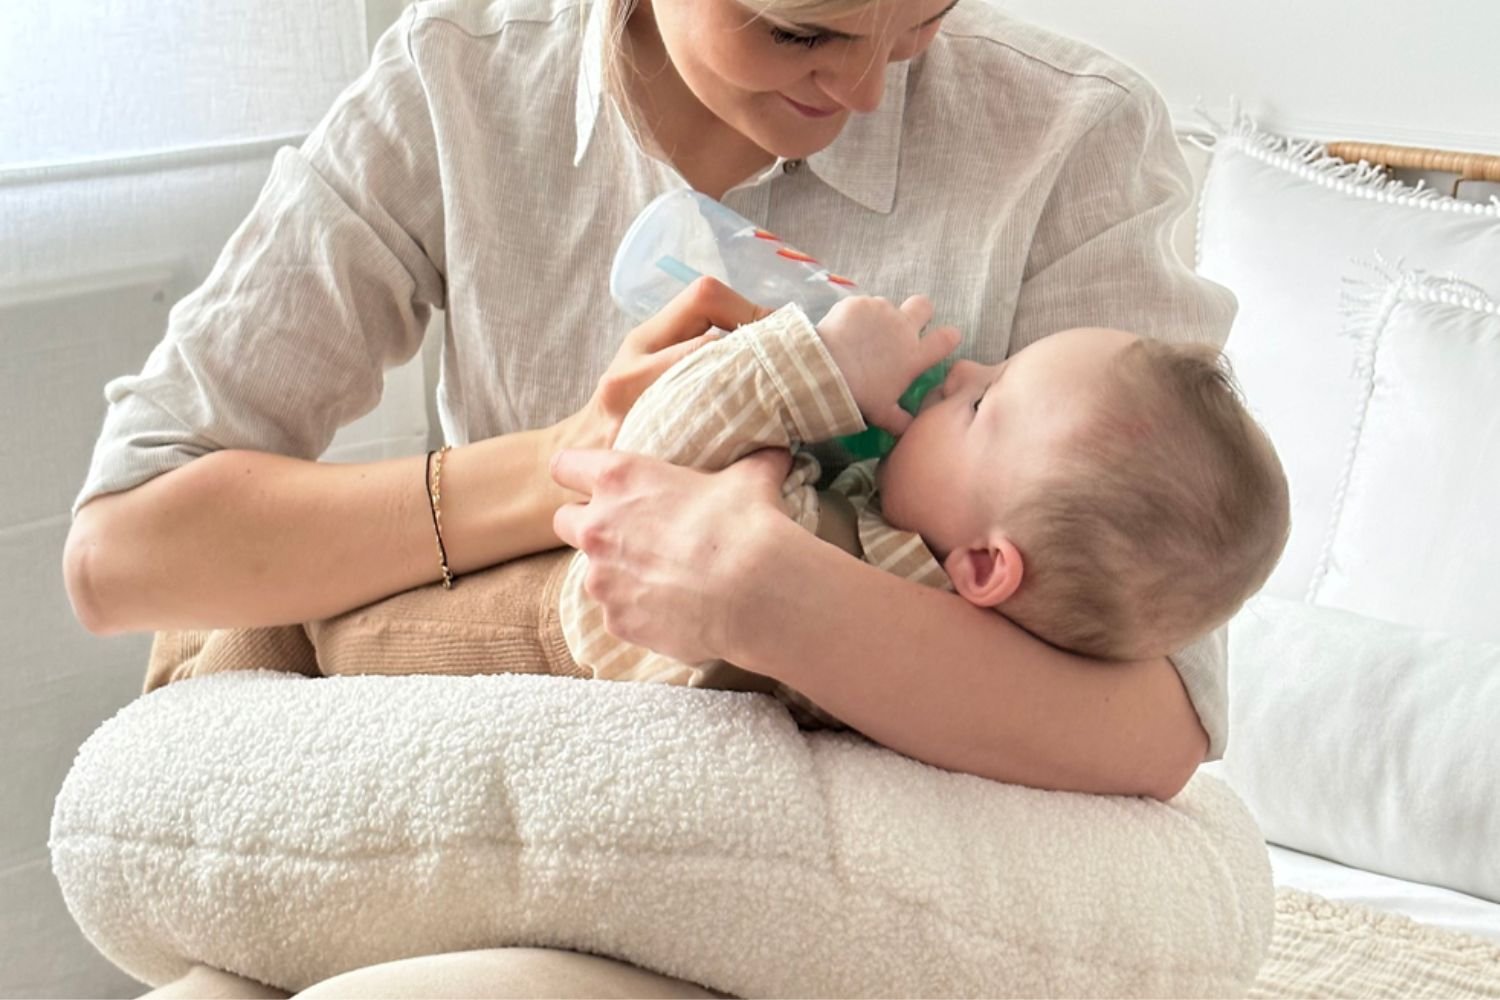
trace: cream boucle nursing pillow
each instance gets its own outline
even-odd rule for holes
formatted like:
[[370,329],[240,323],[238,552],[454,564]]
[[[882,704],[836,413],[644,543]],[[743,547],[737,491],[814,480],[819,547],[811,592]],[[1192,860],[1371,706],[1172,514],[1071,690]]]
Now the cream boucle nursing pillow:
[[1273,912],[1269,866],[1255,823],[1226,786],[1202,775],[1171,803],[1029,790],[931,768],[849,734],[799,732],[779,703],[759,695],[534,676],[309,678],[251,672],[175,683],[128,706],[84,744],[57,800],[52,831],[53,866],[72,914],[103,953],[133,975],[158,985],[200,962],[293,990],[356,967],[428,953],[508,945],[553,946],[612,956],[742,996],[1243,996],[1267,948]]

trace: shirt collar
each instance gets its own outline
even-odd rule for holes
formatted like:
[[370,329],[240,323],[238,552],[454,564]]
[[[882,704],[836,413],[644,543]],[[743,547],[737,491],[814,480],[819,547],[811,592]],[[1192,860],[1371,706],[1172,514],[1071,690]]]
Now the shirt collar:
[[836,140],[825,149],[808,157],[807,164],[819,178],[846,197],[875,212],[888,215],[894,205],[899,168],[909,61],[898,61],[887,66],[883,103],[872,113],[852,115]]
[[591,6],[583,37],[575,105],[576,146],[573,161],[575,167],[580,164],[590,144],[599,116],[604,91],[603,68],[604,40],[604,22],[608,4],[607,0],[596,0]]
[[[893,209],[898,175],[909,62],[900,60],[887,66],[883,104],[873,113],[852,116],[836,140],[829,147],[807,158],[807,165],[819,179],[846,197],[875,212],[887,214]],[[604,18],[608,3],[598,0],[591,7],[582,43],[575,107],[576,143],[573,165],[581,164],[597,128],[604,97]]]

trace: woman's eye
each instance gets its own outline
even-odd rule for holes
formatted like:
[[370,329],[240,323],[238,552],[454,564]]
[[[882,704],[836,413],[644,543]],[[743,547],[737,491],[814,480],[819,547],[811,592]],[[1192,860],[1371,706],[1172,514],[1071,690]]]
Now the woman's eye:
[[770,30],[772,40],[779,45],[800,45],[808,49],[814,49],[828,41],[830,36],[821,33],[809,34],[799,34],[788,31],[782,28],[773,26]]

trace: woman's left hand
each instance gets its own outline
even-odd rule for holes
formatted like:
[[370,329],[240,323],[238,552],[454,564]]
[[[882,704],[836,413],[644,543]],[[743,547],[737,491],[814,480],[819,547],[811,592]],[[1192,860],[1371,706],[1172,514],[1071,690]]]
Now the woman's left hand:
[[560,452],[551,463],[555,482],[592,499],[560,508],[552,521],[559,539],[590,556],[585,589],[603,608],[606,628],[618,638],[688,663],[727,657],[737,622],[736,593],[742,593],[744,573],[751,572],[753,543],[765,518],[786,518],[780,502],[782,484],[790,468],[790,454],[777,448],[757,452],[716,473],[705,473],[639,455],[601,450]]
[[716,330],[730,331],[768,315],[768,310],[757,306],[714,278],[700,277],[671,300],[661,311],[628,332],[584,408],[555,426],[554,443],[560,447],[611,447],[624,419],[642,393],[670,368],[717,336]]

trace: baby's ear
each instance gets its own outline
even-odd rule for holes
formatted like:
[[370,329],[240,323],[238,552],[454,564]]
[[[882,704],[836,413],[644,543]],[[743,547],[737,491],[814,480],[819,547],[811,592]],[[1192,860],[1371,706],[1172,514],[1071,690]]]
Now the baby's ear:
[[998,533],[971,546],[953,549],[944,562],[944,567],[958,594],[978,607],[995,608],[1014,595],[1022,580],[1024,569],[1020,552],[1007,536]]

